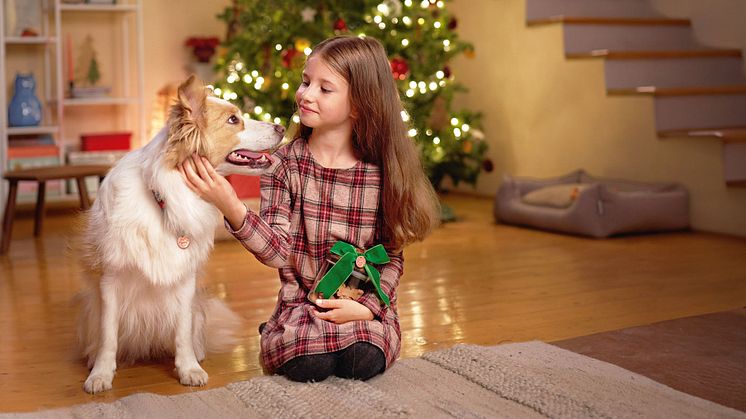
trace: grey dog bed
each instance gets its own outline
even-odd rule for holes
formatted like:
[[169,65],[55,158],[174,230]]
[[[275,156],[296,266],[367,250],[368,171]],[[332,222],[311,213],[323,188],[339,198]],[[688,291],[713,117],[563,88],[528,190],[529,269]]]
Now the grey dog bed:
[[494,213],[497,222],[520,225],[561,232],[602,238],[621,233],[666,231],[684,229],[689,226],[688,191],[677,183],[646,183],[593,177],[581,169],[564,176],[546,179],[505,176],[495,198]]

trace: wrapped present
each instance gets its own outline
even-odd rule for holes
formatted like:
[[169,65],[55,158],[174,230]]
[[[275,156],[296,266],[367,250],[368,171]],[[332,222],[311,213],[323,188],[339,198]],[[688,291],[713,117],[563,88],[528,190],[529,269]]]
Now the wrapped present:
[[363,293],[363,289],[369,282],[374,287],[380,299],[387,307],[390,303],[389,297],[381,290],[380,273],[373,265],[387,264],[390,260],[382,244],[375,245],[367,250],[359,249],[348,243],[338,240],[331,248],[329,257],[327,260],[331,266],[317,283],[313,290],[308,296],[311,301],[321,298],[329,299],[338,298],[358,299]]

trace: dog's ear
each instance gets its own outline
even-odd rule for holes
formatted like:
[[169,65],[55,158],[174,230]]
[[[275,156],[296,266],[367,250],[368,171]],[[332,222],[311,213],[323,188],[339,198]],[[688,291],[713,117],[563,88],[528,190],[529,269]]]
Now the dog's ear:
[[206,108],[207,92],[205,85],[196,76],[192,75],[178,87],[177,100],[171,108],[168,122],[169,126],[169,132],[167,154],[167,161],[175,166],[194,152],[205,155],[207,151],[204,133],[207,121]]

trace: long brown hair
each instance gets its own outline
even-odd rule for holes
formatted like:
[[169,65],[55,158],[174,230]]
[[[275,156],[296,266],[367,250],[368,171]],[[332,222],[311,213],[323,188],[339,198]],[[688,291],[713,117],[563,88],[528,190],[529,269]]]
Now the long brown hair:
[[[313,50],[309,57],[316,56],[345,79],[349,84],[349,99],[355,116],[352,123],[352,135],[353,147],[363,161],[374,163],[381,168],[383,180],[381,199],[381,223],[383,230],[380,235],[387,249],[398,250],[410,243],[424,239],[440,221],[438,201],[431,184],[424,174],[418,152],[413,139],[408,136],[407,128],[401,116],[402,106],[385,50],[379,41],[371,37],[337,36],[321,42]],[[313,128],[300,124],[299,137],[309,138]]]

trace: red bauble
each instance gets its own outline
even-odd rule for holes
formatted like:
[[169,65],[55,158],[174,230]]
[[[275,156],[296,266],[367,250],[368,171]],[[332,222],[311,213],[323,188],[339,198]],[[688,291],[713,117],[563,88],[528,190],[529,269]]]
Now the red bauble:
[[451,70],[449,66],[444,66],[443,70],[445,78],[450,78],[451,74]]
[[337,20],[334,25],[334,30],[339,31],[347,31],[348,29],[345,21],[341,18],[337,19]]
[[449,22],[447,26],[448,30],[452,30],[456,29],[457,25],[457,21],[455,17],[453,17]]
[[299,51],[292,47],[287,49],[283,52],[281,56],[282,60],[282,64],[285,68],[289,68],[292,66],[292,62],[294,58],[298,55]]
[[407,76],[409,72],[409,67],[407,61],[402,58],[398,57],[390,60],[390,64],[391,68],[394,78],[400,80],[404,80]]

